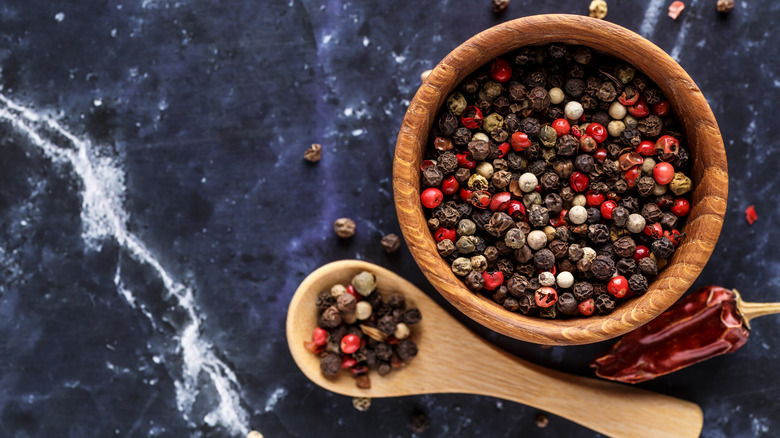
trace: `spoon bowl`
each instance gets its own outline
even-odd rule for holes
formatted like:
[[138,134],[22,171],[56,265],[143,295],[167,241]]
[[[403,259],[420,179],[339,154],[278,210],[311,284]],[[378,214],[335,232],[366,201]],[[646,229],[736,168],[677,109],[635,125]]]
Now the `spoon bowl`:
[[[617,437],[698,437],[703,423],[702,411],[697,404],[625,385],[567,374],[530,363],[499,349],[467,329],[414,285],[391,271],[370,263],[356,260],[343,260],[324,265],[305,278],[296,291],[290,303],[286,323],[288,346],[297,365],[310,380],[327,390],[347,396],[376,398],[437,393],[466,393],[492,396],[528,405],[563,417],[608,436]],[[329,289],[336,284],[347,284],[360,271],[370,271],[377,276],[377,290],[384,295],[395,292],[402,293],[410,306],[419,308],[423,320],[412,328],[412,338],[417,343],[419,352],[407,365],[383,377],[371,371],[371,389],[358,388],[353,377],[344,371],[334,378],[326,377],[321,373],[317,356],[305,350],[302,343],[311,339],[317,320],[316,298],[320,291]],[[617,409],[631,415],[615,415]]]

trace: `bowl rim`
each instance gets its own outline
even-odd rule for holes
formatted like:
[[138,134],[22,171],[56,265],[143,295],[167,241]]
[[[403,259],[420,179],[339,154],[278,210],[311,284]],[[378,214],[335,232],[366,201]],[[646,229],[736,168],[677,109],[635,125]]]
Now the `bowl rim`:
[[[714,250],[724,221],[728,191],[728,172],[724,145],[714,114],[698,87],[684,69],[665,52],[647,39],[619,25],[584,16],[561,14],[547,14],[524,17],[505,22],[478,33],[450,52],[431,72],[415,94],[403,119],[396,144],[393,169],[393,188],[396,211],[402,233],[413,257],[423,273],[440,294],[464,314],[487,328],[518,340],[549,345],[572,345],[599,342],[624,334],[650,321],[668,308],[684,294],[699,275]],[[687,235],[666,267],[661,271],[645,294],[626,301],[609,314],[573,319],[545,319],[508,311],[482,294],[471,292],[452,272],[448,263],[438,254],[420,203],[420,166],[434,118],[446,98],[465,77],[494,58],[524,46],[549,44],[553,42],[587,46],[627,62],[642,72],[662,90],[683,126],[693,162],[692,207],[683,230]],[[689,113],[697,115],[694,122],[686,122]],[[508,44],[494,44],[495,40]]]

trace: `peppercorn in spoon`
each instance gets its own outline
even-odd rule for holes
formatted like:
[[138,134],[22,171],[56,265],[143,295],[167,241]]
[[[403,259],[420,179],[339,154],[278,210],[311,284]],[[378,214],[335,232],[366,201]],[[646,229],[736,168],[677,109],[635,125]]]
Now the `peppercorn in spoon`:
[[[377,398],[436,393],[462,393],[492,396],[528,405],[563,417],[611,437],[698,437],[703,423],[702,411],[696,404],[671,397],[619,384],[567,374],[530,363],[500,349],[468,330],[414,285],[389,270],[363,261],[347,260],[330,263],[317,269],[304,279],[291,300],[286,323],[288,345],[294,360],[307,377],[322,388],[347,396]],[[317,322],[316,298],[320,291],[329,289],[336,284],[344,284],[361,271],[370,271],[377,276],[377,289],[384,294],[394,292],[403,293],[407,302],[421,310],[422,320],[417,326],[415,337],[419,352],[402,370],[372,379],[371,389],[357,388],[354,380],[343,372],[335,378],[324,377],[320,369],[319,358],[304,348],[304,342],[309,340]],[[613,415],[616,405],[633,414],[629,416]],[[491,372],[499,368],[503,373]]]

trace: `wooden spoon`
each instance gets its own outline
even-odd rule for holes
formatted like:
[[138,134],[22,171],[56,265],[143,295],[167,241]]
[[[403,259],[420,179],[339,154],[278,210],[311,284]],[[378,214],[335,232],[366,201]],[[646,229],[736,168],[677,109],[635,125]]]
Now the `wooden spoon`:
[[[327,264],[314,271],[300,284],[290,304],[286,324],[288,345],[296,363],[306,376],[316,384],[330,391],[348,396],[377,398],[437,393],[462,393],[486,395],[522,403],[563,417],[610,437],[698,437],[703,424],[703,416],[698,404],[620,384],[571,375],[530,363],[499,349],[467,329],[410,282],[388,270],[370,263],[354,260],[345,260]],[[319,291],[328,290],[335,284],[348,284],[353,276],[366,269],[376,275],[379,293],[401,292],[411,306],[418,307],[422,315],[422,322],[412,327],[412,335],[420,351],[406,366],[383,377],[371,371],[371,389],[358,389],[353,377],[344,371],[335,378],[325,378],[320,370],[318,357],[303,348],[304,341],[310,341],[317,322],[316,298]]]

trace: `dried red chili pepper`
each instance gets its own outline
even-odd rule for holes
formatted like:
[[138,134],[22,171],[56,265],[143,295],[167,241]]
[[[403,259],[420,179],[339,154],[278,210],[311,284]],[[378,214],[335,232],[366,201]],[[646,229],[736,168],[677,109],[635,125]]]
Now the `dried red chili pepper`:
[[757,215],[755,209],[753,205],[750,205],[745,211],[746,219],[749,225],[752,225],[757,219]]
[[734,352],[746,343],[749,335],[749,320],[755,317],[780,312],[780,303],[743,303],[737,290],[730,290],[717,286],[706,286],[687,296],[651,322],[624,336],[606,355],[596,359],[592,365],[599,377],[629,383],[640,383],[719,355]]

